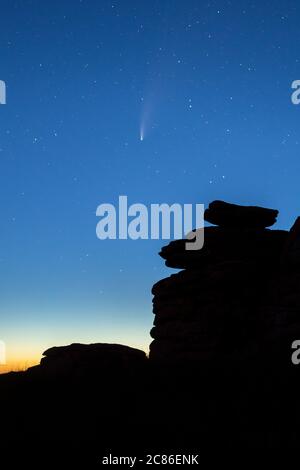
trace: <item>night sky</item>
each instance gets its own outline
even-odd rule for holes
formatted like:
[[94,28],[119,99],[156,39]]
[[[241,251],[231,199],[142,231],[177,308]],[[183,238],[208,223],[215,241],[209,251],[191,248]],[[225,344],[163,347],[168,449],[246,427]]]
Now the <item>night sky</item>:
[[7,85],[7,104],[0,106],[0,177],[1,197],[0,292],[1,340],[6,342],[9,363],[37,361],[47,347],[74,342],[117,342],[147,349],[150,341],[149,331],[152,323],[151,285],[172,272],[156,254],[165,241],[98,240],[96,236],[96,207],[102,203],[117,204],[119,195],[127,195],[129,203],[208,203],[216,198],[238,203],[263,205],[281,210],[277,227],[288,228],[299,213],[300,127],[300,107],[291,103],[291,82],[300,78],[299,25],[299,1],[284,1],[118,0],[64,0],[24,1],[1,0],[0,77]]

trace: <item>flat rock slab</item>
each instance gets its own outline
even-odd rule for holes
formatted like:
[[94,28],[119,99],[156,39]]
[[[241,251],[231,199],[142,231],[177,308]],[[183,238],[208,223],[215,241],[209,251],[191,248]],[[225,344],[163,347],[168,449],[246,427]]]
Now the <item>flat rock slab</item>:
[[276,221],[278,213],[278,210],[254,206],[241,206],[217,200],[210,203],[204,214],[204,219],[208,222],[218,226],[227,227],[265,228],[273,225]]
[[186,240],[179,240],[171,241],[167,246],[163,246],[159,254],[166,262],[166,266],[180,269],[197,268],[206,268],[213,263],[217,263],[229,261],[250,261],[256,259],[261,264],[263,260],[277,263],[282,254],[282,251],[288,235],[288,232],[284,230],[271,230],[263,228],[235,227],[204,227],[204,244],[202,249],[198,250],[186,250]]

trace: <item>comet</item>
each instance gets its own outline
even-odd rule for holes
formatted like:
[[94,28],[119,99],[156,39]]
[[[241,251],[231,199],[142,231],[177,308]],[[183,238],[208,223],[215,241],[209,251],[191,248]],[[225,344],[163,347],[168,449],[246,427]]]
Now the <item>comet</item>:
[[142,123],[140,129],[140,141],[142,142],[144,139],[144,123]]
[[142,109],[140,123],[140,142],[144,141],[153,127],[151,124],[153,121],[153,115],[155,98],[156,97],[151,94],[144,99],[142,100],[143,106],[142,104]]

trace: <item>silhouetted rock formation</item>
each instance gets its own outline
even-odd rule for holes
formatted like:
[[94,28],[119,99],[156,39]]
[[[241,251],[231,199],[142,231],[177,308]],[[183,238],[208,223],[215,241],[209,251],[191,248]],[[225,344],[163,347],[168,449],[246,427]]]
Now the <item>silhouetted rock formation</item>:
[[184,270],[158,282],[153,287],[153,311],[155,315],[154,326],[150,333],[154,340],[150,347],[150,359],[184,364],[193,361],[217,360],[221,357],[234,361],[260,350],[265,340],[274,334],[277,324],[287,320],[287,291],[296,296],[300,308],[300,298],[294,287],[289,288],[292,275],[291,270],[282,268],[282,257],[295,259],[290,255],[292,247],[295,253],[295,242],[289,246],[289,232],[281,230],[271,230],[264,228],[275,223],[278,211],[259,207],[245,207],[214,200],[209,206],[204,215],[205,220],[220,226],[204,228],[204,247],[197,251],[189,251],[185,249],[186,240],[173,241],[161,250],[160,254],[166,261],[167,266]]
[[67,346],[53,347],[44,352],[40,365],[29,369],[29,372],[50,375],[82,375],[108,373],[124,373],[129,374],[144,367],[147,359],[145,352],[124,345],[100,343],[86,345],[75,343]]

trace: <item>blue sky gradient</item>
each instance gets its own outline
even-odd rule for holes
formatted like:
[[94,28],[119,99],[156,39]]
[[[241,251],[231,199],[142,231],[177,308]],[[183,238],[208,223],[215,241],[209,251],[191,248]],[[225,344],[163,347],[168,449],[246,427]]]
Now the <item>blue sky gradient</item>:
[[[153,283],[171,273],[157,254],[164,241],[101,241],[96,238],[96,207],[103,202],[117,204],[119,194],[127,195],[130,203],[205,203],[218,198],[238,203],[263,205],[281,210],[277,227],[288,228],[299,213],[299,143],[300,107],[291,104],[291,82],[300,78],[299,23],[300,4],[296,1],[203,1],[193,0],[137,1],[75,0],[33,1],[3,0],[1,4],[0,59],[0,78],[7,84],[7,104],[0,106],[0,182],[1,192],[0,299],[1,339],[7,343],[8,355],[14,358],[28,355],[37,358],[47,346],[75,341],[89,342],[114,341],[147,348],[152,321],[150,289]],[[141,126],[146,136],[140,141]]]

